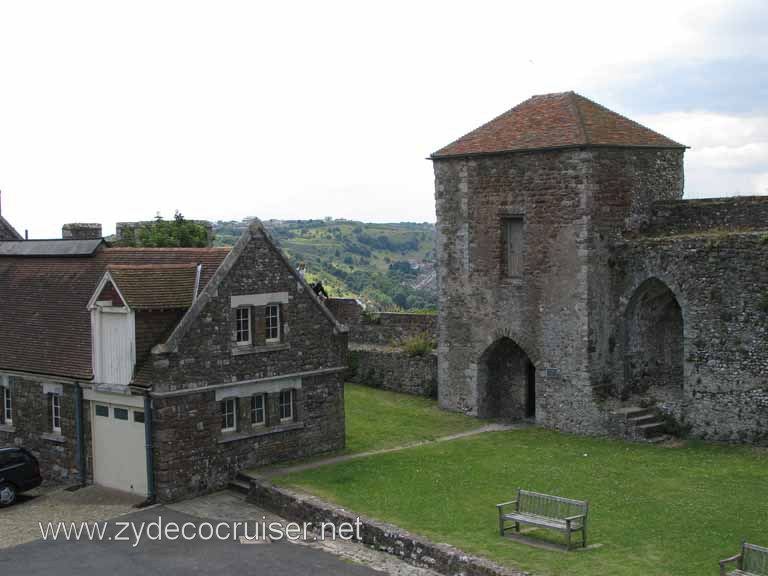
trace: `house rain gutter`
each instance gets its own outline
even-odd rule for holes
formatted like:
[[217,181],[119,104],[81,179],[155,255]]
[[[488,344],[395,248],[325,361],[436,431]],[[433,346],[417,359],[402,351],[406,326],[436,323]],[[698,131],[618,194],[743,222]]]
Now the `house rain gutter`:
[[81,486],[86,485],[86,470],[85,447],[84,433],[83,414],[83,395],[82,388],[79,383],[75,383],[75,389],[76,393],[75,406],[76,438],[77,436],[76,451],[76,458],[78,469],[78,479]]
[[154,464],[153,451],[152,400],[149,395],[144,395],[144,416],[145,438],[146,459],[147,481],[147,504],[153,503],[155,499]]

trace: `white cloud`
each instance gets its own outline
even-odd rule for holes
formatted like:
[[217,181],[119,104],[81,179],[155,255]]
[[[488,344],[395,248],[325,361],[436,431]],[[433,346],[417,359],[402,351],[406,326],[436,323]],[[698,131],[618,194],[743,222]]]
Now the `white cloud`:
[[760,195],[768,193],[766,178],[768,171],[768,116],[738,116],[700,112],[686,112],[642,116],[638,121],[692,148],[686,152],[686,197],[705,197],[739,195]]
[[[160,210],[169,217],[177,207],[190,217],[237,218],[250,214],[265,217],[302,218],[332,216],[378,220],[434,220],[433,175],[426,155],[533,94],[574,89],[621,110],[620,87],[630,82],[653,83],[655,70],[673,63],[765,53],[765,33],[759,25],[745,31],[744,15],[760,9],[760,3],[728,0],[651,0],[641,3],[546,1],[524,4],[498,1],[346,2],[141,1],[125,4],[74,0],[0,3],[0,176],[4,215],[34,236],[55,236],[64,221],[102,221],[110,231],[115,221],[145,218]],[[682,122],[715,158],[740,170],[763,152],[761,136],[740,133],[737,126],[713,126],[737,140],[711,140],[705,129]]]

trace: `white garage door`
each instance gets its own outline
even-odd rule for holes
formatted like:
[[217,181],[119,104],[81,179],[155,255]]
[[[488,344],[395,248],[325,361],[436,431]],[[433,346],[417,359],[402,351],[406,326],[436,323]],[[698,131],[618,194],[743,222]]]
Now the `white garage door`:
[[144,409],[96,401],[92,401],[93,442],[94,482],[107,487],[142,495],[147,495],[146,453],[145,448]]

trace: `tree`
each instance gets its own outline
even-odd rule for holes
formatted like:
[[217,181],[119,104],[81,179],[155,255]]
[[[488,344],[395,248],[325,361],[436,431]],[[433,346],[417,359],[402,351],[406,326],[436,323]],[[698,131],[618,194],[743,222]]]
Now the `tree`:
[[167,221],[158,213],[153,222],[142,223],[136,230],[130,228],[124,232],[121,240],[118,244],[122,246],[137,247],[208,247],[208,232],[204,226],[195,222],[185,220],[181,212],[176,210],[173,221]]

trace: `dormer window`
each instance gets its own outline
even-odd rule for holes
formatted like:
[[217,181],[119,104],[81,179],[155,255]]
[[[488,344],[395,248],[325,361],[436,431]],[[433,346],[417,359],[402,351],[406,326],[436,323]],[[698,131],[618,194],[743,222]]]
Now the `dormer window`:
[[250,307],[241,307],[236,309],[236,341],[238,345],[247,345],[251,344],[251,311]]

